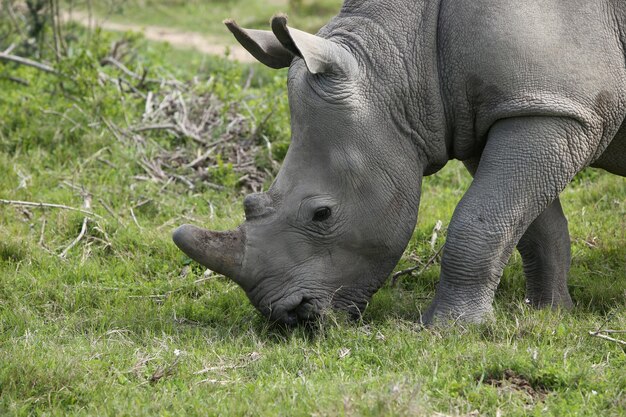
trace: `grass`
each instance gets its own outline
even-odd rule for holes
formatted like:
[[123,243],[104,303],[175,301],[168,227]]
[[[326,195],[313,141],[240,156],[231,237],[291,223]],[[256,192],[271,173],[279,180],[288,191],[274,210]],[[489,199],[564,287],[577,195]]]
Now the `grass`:
[[110,20],[122,23],[159,26],[173,28],[188,32],[196,32],[211,36],[227,44],[235,43],[233,39],[222,23],[223,19],[234,18],[243,27],[269,30],[269,21],[272,15],[280,12],[289,14],[290,24],[302,30],[314,33],[340,10],[341,0],[302,0],[298,1],[276,0],[267,0],[203,1],[199,0],[185,1],[159,0],[138,1],[134,0],[121,2],[94,2],[95,10],[99,17],[105,17]]
[[[419,316],[432,297],[440,268],[436,261],[419,276],[403,277],[396,287],[385,286],[375,296],[361,321],[351,322],[339,315],[330,317],[315,329],[299,328],[288,330],[272,327],[255,311],[242,291],[228,279],[208,274],[176,249],[169,235],[178,222],[194,221],[221,230],[237,225],[243,218],[241,186],[228,180],[224,189],[203,188],[191,190],[181,182],[164,184],[136,179],[145,173],[137,160],[161,151],[195,150],[198,145],[187,139],[156,132],[148,136],[144,149],[116,139],[103,123],[104,118],[122,126],[142,117],[144,101],[93,81],[99,54],[111,44],[111,35],[101,34],[88,45],[76,44],[75,55],[60,64],[75,82],[63,81],[28,68],[0,64],[0,199],[39,201],[82,207],[82,188],[92,194],[92,210],[100,216],[89,222],[86,235],[63,259],[58,256],[78,236],[84,216],[73,211],[0,205],[0,415],[339,415],[350,416],[399,415],[624,416],[626,407],[626,354],[623,346],[589,336],[598,327],[626,329],[625,293],[626,283],[626,180],[595,169],[579,174],[561,197],[570,225],[574,253],[569,287],[576,305],[572,312],[535,311],[523,303],[524,283],[519,256],[514,255],[504,274],[495,302],[497,321],[483,325],[424,331],[418,324]],[[275,112],[261,133],[280,149],[289,133],[284,94],[285,72],[271,73],[258,69],[248,90],[243,90],[248,68],[217,59],[210,59],[135,39],[129,48],[137,53],[125,63],[138,73],[143,65],[155,74],[214,81],[204,87],[231,106],[249,106],[248,121],[256,125],[271,108]],[[427,260],[445,240],[445,230],[455,206],[472,179],[454,161],[436,175],[425,179],[418,225],[398,269],[413,265],[414,259]],[[429,242],[437,219],[445,224],[432,249]],[[229,176],[227,164],[221,173],[208,178],[214,182]],[[7,73],[30,83],[27,87],[8,80]],[[114,78],[119,75],[110,68],[102,68]],[[100,199],[116,214],[109,213]]]

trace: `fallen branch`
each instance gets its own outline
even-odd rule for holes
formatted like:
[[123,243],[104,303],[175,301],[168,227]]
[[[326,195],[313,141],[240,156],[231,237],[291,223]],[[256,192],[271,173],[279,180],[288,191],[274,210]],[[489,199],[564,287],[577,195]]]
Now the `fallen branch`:
[[132,71],[122,63],[113,57],[109,56],[102,59],[99,63],[103,66],[107,64],[112,65],[117,68],[125,74],[130,77],[134,79],[139,81],[139,86],[143,85],[146,83],[155,83],[165,85],[180,86],[181,84],[179,81],[175,80],[156,79],[152,78],[146,78],[147,74],[146,70],[142,76]]
[[27,66],[35,68],[45,72],[50,73],[56,75],[60,75],[60,73],[50,66],[39,62],[7,53],[4,52],[0,52],[0,60],[4,61],[13,62],[18,64]]
[[626,346],[626,341],[621,340],[608,336],[604,333],[603,335],[604,331],[588,331],[591,336],[600,338],[606,340],[610,341]]
[[0,199],[0,204],[4,204],[25,207],[51,208],[55,208],[79,212],[102,219],[102,216],[90,211],[78,208],[68,206],[60,204],[51,203],[35,202],[24,201],[12,200]]

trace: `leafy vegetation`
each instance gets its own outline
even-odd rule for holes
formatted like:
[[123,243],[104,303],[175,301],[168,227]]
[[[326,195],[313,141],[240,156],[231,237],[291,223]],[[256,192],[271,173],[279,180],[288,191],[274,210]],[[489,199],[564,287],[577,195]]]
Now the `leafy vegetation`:
[[[171,244],[170,231],[181,222],[192,222],[216,229],[232,228],[243,219],[241,196],[255,187],[268,187],[288,144],[289,128],[284,73],[243,66],[217,58],[209,58],[147,42],[136,35],[89,32],[75,25],[56,30],[49,24],[45,3],[37,13],[46,22],[33,36],[34,21],[17,9],[20,32],[6,14],[0,14],[0,49],[47,65],[55,73],[0,60],[0,200],[0,209],[0,415],[486,415],[623,416],[626,405],[626,356],[624,346],[588,335],[597,328],[626,329],[625,293],[626,283],[626,180],[593,169],[582,172],[561,196],[570,223],[573,247],[570,289],[576,306],[572,312],[536,311],[523,304],[524,286],[520,257],[514,254],[496,296],[496,322],[475,326],[425,330],[418,325],[420,314],[432,297],[439,272],[437,252],[445,240],[445,227],[471,179],[456,162],[424,182],[418,225],[398,269],[425,263],[419,270],[378,291],[362,319],[353,323],[340,316],[329,316],[315,328],[277,329],[260,316],[235,284],[194,264]],[[25,206],[18,201],[58,204],[87,211]],[[437,220],[444,224],[435,235]]]

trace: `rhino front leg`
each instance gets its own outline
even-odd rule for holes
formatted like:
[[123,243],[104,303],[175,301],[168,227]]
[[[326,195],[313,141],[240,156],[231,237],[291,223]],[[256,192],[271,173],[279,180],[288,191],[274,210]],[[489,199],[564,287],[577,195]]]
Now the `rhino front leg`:
[[[460,320],[478,323],[491,314],[493,297],[504,267],[516,245],[533,222],[555,199],[576,173],[583,168],[593,151],[594,137],[584,125],[574,119],[553,117],[521,117],[500,120],[492,126],[473,182],[456,209],[449,227],[442,262],[441,273],[436,295],[431,306],[423,317],[425,323],[429,324],[439,320]],[[531,231],[531,236],[537,236],[536,232]]]
[[[558,196],[530,225],[517,244],[517,248],[522,257],[524,271],[526,279],[526,298],[531,305],[538,308],[551,307],[571,308],[573,304],[567,288],[567,281],[571,260],[571,246],[567,220],[564,214]],[[472,176],[475,175],[479,162],[478,158],[464,161],[465,166]]]

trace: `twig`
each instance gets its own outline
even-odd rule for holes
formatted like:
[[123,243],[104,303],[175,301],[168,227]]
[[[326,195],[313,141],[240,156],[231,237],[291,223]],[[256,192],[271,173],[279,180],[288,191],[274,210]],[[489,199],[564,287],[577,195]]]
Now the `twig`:
[[153,130],[174,130],[176,129],[176,125],[172,124],[155,124],[153,125],[149,125],[133,128],[133,132],[140,133],[138,132]]
[[256,352],[254,352],[247,357],[243,359],[243,363],[235,364],[227,364],[216,366],[207,367],[201,370],[194,372],[194,375],[199,375],[204,374],[208,372],[221,371],[233,369],[237,369],[244,368],[248,366],[252,363],[258,360],[262,356]]
[[101,65],[111,64],[123,72],[123,73],[132,78],[140,81],[139,85],[145,84],[146,82],[151,83],[155,83],[167,85],[178,85],[181,83],[176,80],[171,81],[162,79],[146,78],[146,73],[140,75],[132,71],[123,64],[114,58],[109,56],[102,59],[100,62]]
[[229,369],[236,369],[243,368],[249,365],[249,363],[245,363],[247,364],[233,365],[227,365],[208,367],[203,369],[199,371],[194,372],[194,375],[198,375],[203,374],[209,372],[219,371],[223,371]]
[[103,65],[110,64],[114,66],[120,70],[125,74],[133,78],[137,79],[141,79],[141,76],[133,72],[129,69],[123,64],[114,58],[112,57],[106,57],[101,60],[100,64]]
[[44,236],[46,224],[46,219],[44,216],[42,223],[40,234],[39,242],[38,243],[41,247],[45,248],[44,240]]
[[20,36],[23,38],[27,38],[28,37],[24,30],[19,23],[12,6],[11,2],[7,1],[2,4],[5,6],[8,11],[9,15],[10,18],[17,31],[20,32]]
[[198,143],[208,147],[213,145],[216,143],[208,143],[196,134],[191,132],[182,125],[177,125],[169,123],[164,124],[158,124],[148,125],[132,128],[133,132],[138,133],[143,131],[156,130],[167,130],[177,136],[184,136],[189,138]]
[[42,113],[45,114],[49,114],[58,116],[68,121],[73,124],[72,132],[75,128],[77,128],[85,130],[85,128],[68,116],[66,115],[67,111],[64,113],[62,113],[50,110],[45,110],[41,108]]
[[49,203],[37,202],[21,201],[13,200],[0,199],[0,204],[5,204],[19,206],[28,207],[51,208],[55,208],[68,210],[75,211],[102,219],[103,217],[93,212],[86,210],[78,208],[68,206],[60,204]]
[[603,328],[613,317],[615,313],[610,313],[605,319],[602,324],[598,327],[596,331],[589,331],[589,335],[603,339],[621,344],[626,346],[626,341],[624,341],[610,337],[602,333],[621,333],[626,331],[617,330],[603,330]]
[[193,183],[182,175],[174,174],[169,174],[171,178],[177,179],[184,183],[188,186],[189,189],[194,189],[195,187]]
[[213,146],[212,148],[210,148],[203,154],[184,166],[186,168],[193,168],[207,159],[215,149]]
[[62,48],[62,38],[60,16],[58,6],[58,2],[54,0],[48,0],[49,5],[52,27],[54,44],[54,48],[57,62],[60,60],[63,53]]
[[601,332],[603,328],[613,317],[615,313],[612,313],[608,314],[602,324],[597,328],[596,333],[597,333]]
[[121,134],[121,129],[120,129],[111,121],[104,117],[103,116],[102,120],[109,130],[116,138],[119,142],[124,142],[124,139]]
[[178,355],[170,365],[158,368],[152,375],[149,379],[149,383],[155,383],[165,377],[171,376],[177,368],[180,358]]
[[4,77],[10,81],[20,84],[24,86],[30,86],[30,84],[28,81],[18,77],[10,76],[6,76]]
[[135,215],[132,207],[131,206],[130,211],[131,215],[134,222],[139,229],[143,229],[143,227],[139,224]]
[[106,159],[101,157],[97,157],[96,160],[112,168],[116,169],[118,168],[117,165]]
[[[92,155],[83,161],[80,165],[81,169],[83,168],[89,163],[93,160],[97,160],[103,152],[110,152],[110,148],[107,146],[102,148],[97,151]],[[70,121],[75,123],[76,124],[72,119],[68,118]],[[63,117],[66,116],[63,114],[59,114]]]
[[7,49],[3,51],[5,54],[9,54],[16,48],[16,44],[14,43],[12,43]]
[[147,204],[151,203],[154,200],[150,199],[146,199],[137,203],[132,207],[134,208],[138,208],[142,207]]
[[125,226],[125,224],[117,214],[106,204],[102,198],[99,198],[98,201],[112,217],[116,219],[119,223]]
[[176,217],[169,220],[157,227],[157,230],[161,230],[166,227],[170,226],[175,223],[180,219],[180,217]]
[[616,339],[606,335],[599,331],[589,331],[589,335],[596,337],[610,341],[626,346],[626,341]]
[[196,382],[196,385],[207,383],[224,385],[234,382],[233,381],[225,380],[209,379],[206,379]]
[[210,212],[209,218],[211,221],[214,217],[215,212],[214,207],[211,201],[207,200],[207,202],[209,206]]
[[[59,256],[64,259],[69,251],[80,242],[85,235],[87,230],[87,224],[89,219],[88,217],[84,217],[79,235],[67,246]],[[85,195],[84,206],[86,208],[90,208],[91,204],[91,198],[89,195]]]
[[[390,285],[391,287],[395,287],[400,276],[409,274],[414,271],[420,268],[420,265],[416,266],[399,271],[393,274]],[[421,275],[426,269],[429,266],[434,262],[436,258],[442,251],[444,246],[442,245],[432,257],[423,265],[417,275]]]
[[56,75],[61,75],[53,68],[45,64],[25,58],[3,52],[0,52],[0,60],[5,61],[13,62],[18,64],[32,67],[38,69],[42,71]]

